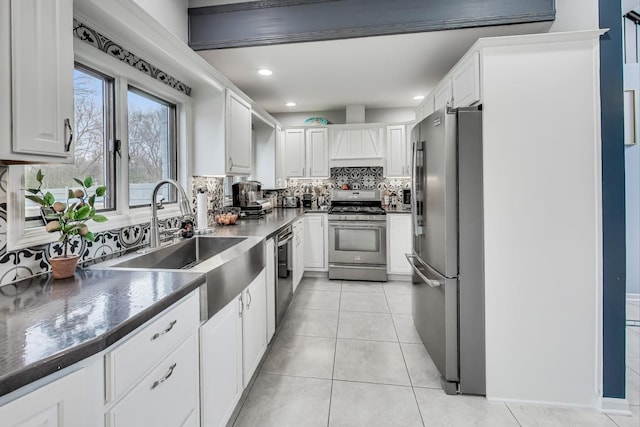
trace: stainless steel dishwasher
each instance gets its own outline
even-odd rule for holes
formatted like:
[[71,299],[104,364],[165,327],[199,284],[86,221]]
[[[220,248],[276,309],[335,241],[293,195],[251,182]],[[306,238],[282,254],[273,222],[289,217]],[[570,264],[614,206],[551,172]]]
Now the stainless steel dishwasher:
[[281,230],[276,237],[276,249],[275,253],[276,259],[275,290],[276,312],[276,329],[279,327],[292,300],[293,294],[293,277],[292,264],[290,259],[292,242],[293,238],[293,232],[290,224]]

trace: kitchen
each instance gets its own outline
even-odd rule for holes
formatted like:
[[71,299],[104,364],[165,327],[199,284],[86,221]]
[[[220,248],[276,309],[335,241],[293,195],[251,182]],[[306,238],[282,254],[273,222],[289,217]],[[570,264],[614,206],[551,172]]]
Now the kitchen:
[[[216,178],[211,178],[204,175],[210,175],[210,171],[215,169],[224,170],[226,161],[225,156],[216,155],[220,149],[225,150],[218,143],[224,143],[224,137],[220,128],[220,124],[225,122],[224,112],[220,106],[226,102],[225,95],[224,86],[236,88],[229,83],[227,79],[213,71],[202,72],[202,64],[198,65],[197,60],[180,45],[177,39],[168,35],[164,29],[156,21],[150,22],[148,16],[144,10],[138,8],[126,2],[117,2],[113,5],[108,7],[100,5],[95,2],[77,2],[78,13],[76,15],[92,16],[94,20],[98,19],[95,17],[104,15],[104,22],[101,22],[100,29],[117,28],[117,31],[111,30],[109,34],[118,33],[120,42],[129,41],[128,47],[133,52],[145,52],[145,58],[153,61],[157,64],[162,64],[163,71],[168,72],[173,75],[191,77],[186,81],[200,81],[197,79],[202,79],[209,84],[198,87],[194,84],[193,86],[196,94],[199,92],[209,96],[199,96],[195,95],[194,104],[192,107],[194,115],[194,124],[193,135],[189,140],[196,145],[198,140],[200,140],[199,135],[203,135],[215,143],[204,145],[198,145],[192,148],[197,148],[197,151],[193,152],[190,157],[194,163],[192,173],[189,173],[187,167],[189,155],[188,152],[177,160],[182,163],[182,167],[178,168],[181,181],[187,183],[196,181],[198,185],[187,185],[186,188],[193,188],[200,185],[211,186],[211,191],[215,193],[221,191],[221,186]],[[499,248],[509,247],[513,249],[513,239],[509,239],[504,233],[508,233],[509,230],[513,231],[520,230],[522,226],[515,223],[513,215],[517,214],[520,222],[529,219],[531,224],[536,224],[537,218],[536,214],[517,211],[514,206],[514,211],[510,213],[506,212],[502,215],[497,216],[492,218],[497,221],[500,219],[499,223],[491,224],[494,228],[504,227],[505,232],[493,235],[503,240],[498,241],[488,242],[489,246],[493,251],[486,254],[488,266],[497,266],[504,263],[504,249]],[[503,337],[507,336],[513,338],[514,331],[504,327],[504,318],[512,318],[512,312],[506,309],[503,305],[499,304],[490,313],[493,318],[486,319],[493,327],[492,331],[496,334],[493,338],[494,350],[498,352],[494,354],[492,360],[498,364],[505,364],[512,369],[517,370],[517,364],[514,364],[515,359],[511,359],[516,355],[503,354],[506,343]],[[539,397],[547,394],[549,385],[548,379],[557,374],[547,373],[540,378],[539,386],[541,394],[538,396],[515,395],[525,390],[515,390],[511,388],[504,389],[499,393],[500,387],[505,386],[507,379],[497,380],[507,372],[497,377],[492,377],[494,381],[494,396],[498,399],[508,399],[509,395],[514,399],[524,401],[540,401],[546,399]],[[581,368],[581,372],[595,372],[599,357],[596,350],[597,344],[594,337],[580,335],[580,339],[576,338],[580,345],[577,345],[574,341],[575,346],[580,348],[580,352],[576,353],[578,349],[574,350],[568,347],[567,358],[563,363],[558,362],[557,369],[562,370],[561,366],[573,357],[578,357],[577,355],[586,352],[590,354],[593,348],[593,353]],[[519,121],[518,117],[512,117],[514,129],[493,129],[493,132],[497,132],[495,141],[505,141],[506,144],[507,135],[502,136],[505,131],[510,130],[512,137],[517,135],[517,139],[524,143],[529,137],[531,142],[526,145],[532,147],[535,141],[539,139],[549,138],[553,139],[555,135],[522,135],[515,127]],[[516,302],[532,298],[537,301],[539,298],[536,293],[523,295],[515,295],[509,292],[510,287],[507,278],[504,278],[493,282],[501,285],[493,289],[494,292],[498,292],[510,301]],[[513,177],[523,172],[517,168],[514,170],[505,170],[506,168],[497,167],[494,171],[496,175],[491,175],[492,182],[496,189],[502,189],[505,193],[501,196],[508,194],[510,195],[515,194],[515,189],[505,188],[509,183],[504,182],[504,176],[498,176],[502,173],[514,174]],[[516,254],[524,255],[528,253],[537,253],[536,248],[517,245],[518,251],[514,250],[511,257],[507,256],[513,266],[514,272],[508,274],[512,277],[519,277],[518,273],[519,269],[525,269],[526,265],[518,264],[522,261]],[[597,317],[592,312],[592,308],[597,306],[595,296],[594,298],[584,302],[584,307],[575,310],[580,314],[580,322],[584,321],[590,324],[594,323],[598,324]],[[112,229],[119,227],[130,227],[135,230],[135,212],[131,212],[128,219],[123,218],[121,223],[117,218],[110,222],[104,226]],[[509,145],[499,146],[503,156],[509,154],[513,156],[517,155],[519,161],[525,160],[520,156],[535,156],[532,158],[537,158],[542,155],[539,153],[522,152],[518,153],[509,151]],[[164,44],[160,45],[147,37],[135,43],[132,41],[140,39],[140,34],[135,34],[141,32],[143,33],[147,31],[166,35],[163,39]],[[530,357],[524,352],[531,348],[534,342],[518,342],[517,347],[522,348],[523,354],[518,354],[518,357],[525,357],[525,362],[535,364],[536,359],[532,353]],[[548,311],[553,313],[570,300],[573,305],[573,300],[568,295],[564,295],[562,299],[558,295],[558,301],[547,307]],[[250,164],[251,160],[243,163],[243,152],[233,154],[235,171],[242,171],[242,168]],[[524,310],[523,317],[525,319],[529,318],[536,309],[535,305],[530,307],[522,306],[516,303],[514,306],[520,311]],[[571,402],[575,405],[596,407],[592,397],[583,396],[577,400],[583,403]],[[558,132],[565,132],[570,135],[575,130],[570,123],[563,124],[559,122],[556,129]],[[587,375],[592,383],[592,386],[576,385],[576,389],[591,389],[596,390],[598,381],[592,374]],[[82,52],[88,57],[93,55],[87,47],[81,47],[82,43],[78,40],[74,40],[74,45],[79,46],[78,51]],[[252,105],[252,107],[262,119],[269,119],[269,114],[259,109],[261,107]],[[566,403],[572,403],[565,400],[566,396],[556,396],[552,398],[547,396],[546,401],[558,401]],[[209,118],[218,116],[218,120],[209,120],[209,122],[202,120],[198,120],[198,114],[205,114],[205,110]],[[593,135],[588,132],[596,132],[592,129],[585,129],[582,138],[589,140],[593,139]],[[518,325],[532,333],[534,325],[523,322]],[[188,71],[182,70],[179,65],[181,63],[190,64],[195,62],[195,65]],[[487,76],[493,75],[496,80],[504,79],[504,76],[495,71],[491,71],[497,74],[492,74],[486,68]],[[500,153],[493,150],[495,166],[501,165],[500,158]],[[522,378],[516,382],[519,384],[528,383],[536,383],[536,381],[529,378]],[[486,96],[506,96],[502,93],[498,93],[486,92],[484,102],[488,103]],[[139,224],[149,220],[149,214],[140,215]],[[14,266],[19,267],[18,256],[8,253],[8,257],[16,260]],[[589,201],[588,198],[581,201],[588,206],[595,205],[593,200]],[[538,187],[532,183],[521,181],[519,185],[526,184],[533,189]],[[589,283],[593,283],[594,277],[598,275],[593,271],[593,278],[587,275],[586,279]],[[584,105],[590,105],[594,103],[593,99],[583,99]],[[495,275],[499,273],[496,270],[487,269],[487,275]],[[569,332],[576,328],[576,325],[566,325],[566,331]],[[543,346],[547,343],[546,339],[538,338],[540,340],[537,344]],[[162,213],[169,216],[172,212],[169,206]],[[563,348],[572,346],[568,345],[563,345],[559,342],[554,342],[554,345],[559,345]],[[596,96],[591,92],[587,91],[586,98]],[[518,376],[517,371],[508,370],[509,374]],[[12,167],[8,172],[9,184],[11,180]],[[568,282],[575,283],[575,278],[565,278]],[[239,103],[246,102],[246,99],[242,98],[235,100]],[[525,96],[535,97],[536,94],[527,92]],[[586,230],[590,229],[590,224],[582,224]],[[161,14],[169,8],[155,11],[155,12]],[[531,240],[532,236],[526,235],[528,241],[536,241],[536,239]],[[492,301],[496,304],[499,300],[487,300],[487,305]],[[167,52],[170,52],[169,58],[175,58],[170,61],[167,60]],[[565,217],[564,221],[573,221],[573,218]],[[585,247],[589,245],[594,248],[593,244],[585,242]],[[190,176],[199,176],[204,178],[194,179]],[[558,2],[558,9],[560,14],[561,7],[560,6],[561,2]],[[505,226],[509,224],[513,224],[514,229]],[[598,28],[596,24],[595,26],[589,26],[588,29]],[[12,224],[11,219],[7,220],[9,227]],[[563,153],[570,158],[574,158],[568,153]],[[584,256],[587,251],[581,251],[580,254]],[[500,57],[496,55],[495,60],[500,61]],[[315,177],[309,176],[309,180],[313,181]],[[560,316],[557,320],[562,319],[560,312],[556,312]],[[522,339],[524,340],[533,338],[529,336]],[[579,286],[574,289],[577,291],[582,288]],[[552,315],[548,320],[553,323]],[[508,102],[505,98],[499,102]],[[498,207],[502,203],[497,203],[494,207]],[[538,212],[532,206],[532,212]],[[559,332],[557,338],[559,338],[563,335]],[[545,90],[549,91],[552,88],[546,87]],[[306,175],[305,171],[301,171],[302,175]],[[550,180],[557,177],[549,176]],[[491,114],[487,108],[486,114]],[[576,121],[583,121],[583,119],[579,120],[576,116]],[[590,256],[595,256],[587,254],[586,260]],[[181,148],[188,151],[186,146]],[[561,231],[553,230],[556,234]],[[498,61],[494,64],[498,68]],[[14,230],[7,230],[10,234]],[[518,72],[525,73],[522,69]],[[500,195],[494,193],[494,197]],[[564,125],[566,130],[562,131]],[[591,211],[585,207],[587,212]],[[585,171],[588,177],[590,174]],[[567,239],[572,240],[568,235]],[[20,271],[18,268],[13,271]],[[126,28],[122,28],[123,23]],[[498,114],[495,110],[493,114]],[[536,110],[535,114],[540,114]],[[599,264],[594,261],[594,265]],[[593,289],[598,289],[595,285]],[[575,396],[568,399],[572,400]],[[491,82],[485,82],[486,85]],[[515,100],[509,100],[510,103]],[[389,215],[390,218],[395,215]],[[203,183],[198,180],[202,179]],[[494,257],[492,262],[491,256]],[[517,327],[514,323],[512,326]],[[133,48],[137,46],[137,50]],[[507,47],[504,51],[508,51]],[[218,166],[217,162],[221,162]],[[10,199],[8,203],[12,203]],[[241,156],[236,158],[236,155]],[[573,380],[566,380],[570,382]]]

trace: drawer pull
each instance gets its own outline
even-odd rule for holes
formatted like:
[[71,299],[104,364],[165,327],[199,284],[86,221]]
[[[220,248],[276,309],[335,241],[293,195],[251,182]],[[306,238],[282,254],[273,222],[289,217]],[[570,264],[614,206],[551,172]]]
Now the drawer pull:
[[172,374],[177,365],[177,363],[173,363],[169,368],[168,372],[160,379],[155,381],[150,388],[152,391],[156,388],[161,384],[171,377]]
[[168,327],[161,332],[157,333],[156,333],[151,337],[151,341],[155,340],[161,336],[171,331],[177,322],[177,320],[173,320],[168,326]]

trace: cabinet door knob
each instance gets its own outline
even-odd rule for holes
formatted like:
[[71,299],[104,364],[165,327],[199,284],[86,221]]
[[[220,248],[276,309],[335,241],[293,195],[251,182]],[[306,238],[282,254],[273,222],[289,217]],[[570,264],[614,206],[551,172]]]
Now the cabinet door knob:
[[70,150],[71,145],[73,141],[73,129],[70,123],[70,119],[69,118],[65,118],[64,123],[66,140],[64,148],[65,148],[65,152],[69,152]]

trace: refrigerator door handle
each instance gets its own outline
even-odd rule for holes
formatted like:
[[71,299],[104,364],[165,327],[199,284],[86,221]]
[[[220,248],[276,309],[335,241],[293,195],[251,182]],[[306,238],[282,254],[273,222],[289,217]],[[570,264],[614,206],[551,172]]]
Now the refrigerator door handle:
[[427,278],[426,276],[422,274],[413,261],[415,258],[418,262],[422,264],[417,256],[412,254],[404,254],[410,264],[412,269],[425,283],[431,287],[436,288],[442,286],[440,281]]

